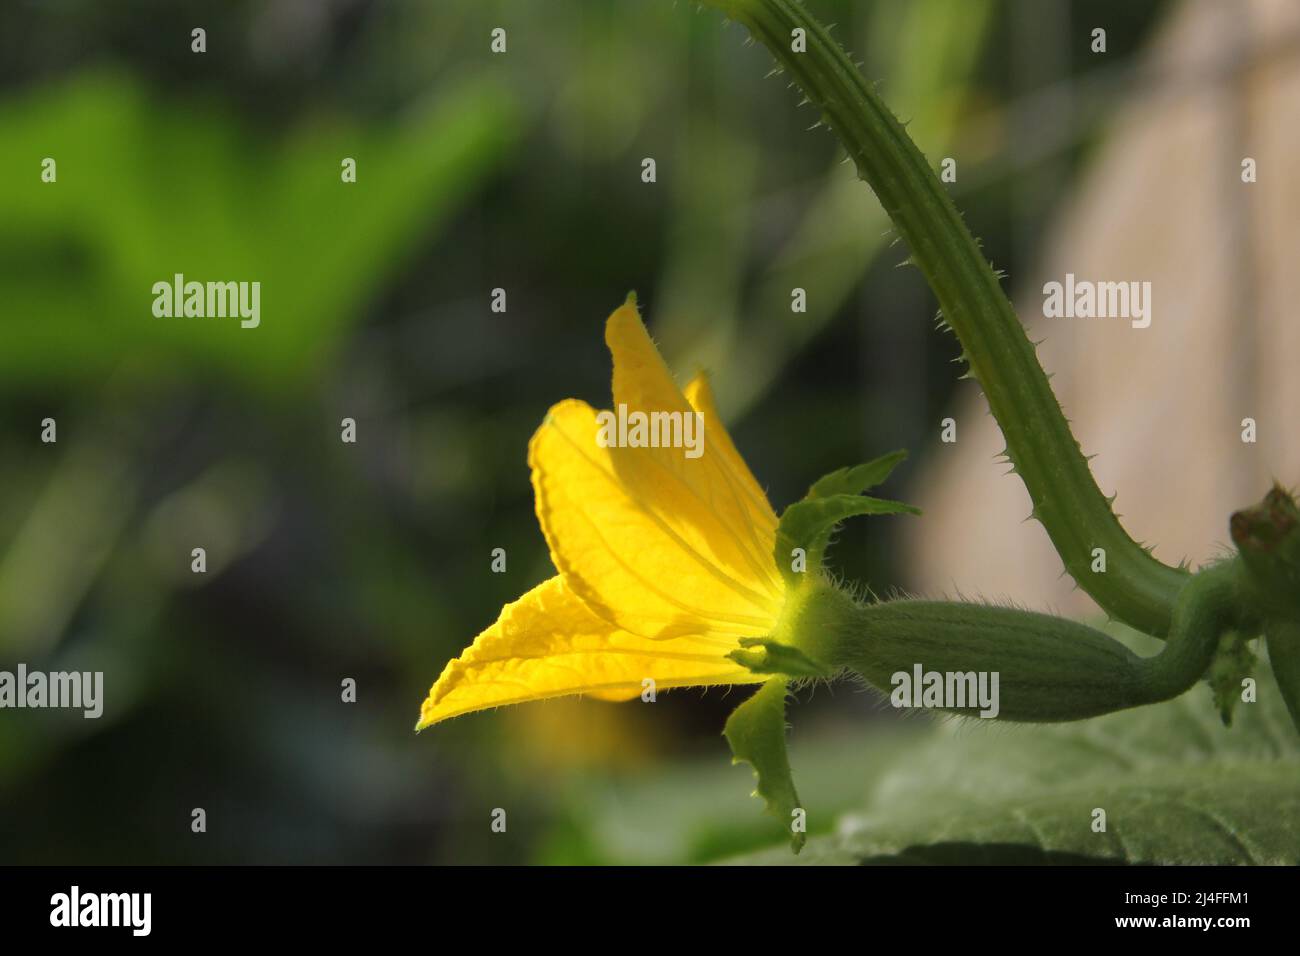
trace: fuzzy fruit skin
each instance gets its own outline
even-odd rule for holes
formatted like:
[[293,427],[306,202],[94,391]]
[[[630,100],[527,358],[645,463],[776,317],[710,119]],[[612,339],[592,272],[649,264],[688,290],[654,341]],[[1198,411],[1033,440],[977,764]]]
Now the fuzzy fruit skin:
[[[1183,693],[1207,673],[1223,630],[1239,623],[1240,564],[1232,560],[1206,569],[1189,579],[1174,607],[1171,632],[1161,652],[1151,657],[1141,657],[1116,640],[1083,624],[1044,614],[993,605],[915,600],[860,604],[825,581],[811,587],[789,629],[798,647],[833,670],[848,668],[888,695],[896,673],[912,673],[915,666],[942,673],[995,672],[999,674],[999,720],[1027,723],[1071,721],[1169,699]],[[979,707],[969,707],[950,711],[974,716]]]
[[849,665],[880,690],[889,692],[893,673],[911,673],[917,663],[926,671],[953,672],[998,672],[1000,695],[998,719],[1015,722],[1059,722],[1085,718],[1131,706],[1142,698],[1140,658],[1124,646],[1084,625],[1035,613],[990,606],[921,601],[896,601],[860,609],[864,641],[844,654]]

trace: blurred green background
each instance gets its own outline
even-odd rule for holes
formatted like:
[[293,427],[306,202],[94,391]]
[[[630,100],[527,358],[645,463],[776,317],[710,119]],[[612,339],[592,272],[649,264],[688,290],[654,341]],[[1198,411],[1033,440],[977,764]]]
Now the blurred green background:
[[[134,2],[6,3],[0,55],[0,668],[104,670],[105,713],[0,711],[0,863],[698,862],[779,843],[780,830],[762,815],[747,768],[730,766],[721,724],[743,691],[671,691],[651,706],[567,700],[471,716],[414,736],[418,704],[446,661],[551,568],[532,510],[525,446],[548,406],[570,395],[607,405],[609,370],[601,323],[632,288],[670,363],[683,375],[708,367],[738,444],[779,510],[823,472],[902,446],[914,454],[885,492],[905,499],[952,395],[956,342],[934,329],[934,303],[917,270],[902,269],[882,210],[782,79],[763,80],[771,60],[713,12],[671,0]],[[866,0],[809,4],[856,54],[929,157],[959,156],[958,202],[995,265],[1013,272],[1027,261],[1163,4],[1119,0]],[[878,697],[844,685],[804,701],[793,711],[792,759],[814,833],[860,802],[883,767],[931,727],[882,711]],[[174,275],[262,281],[262,324],[152,318],[150,286]],[[889,520],[846,525],[832,557],[846,575],[884,590],[908,581],[892,557]],[[1073,122],[1024,128],[1045,92],[1072,91]],[[1109,55],[1089,55],[1087,25],[1109,26]],[[208,574],[190,574],[190,548],[207,547]],[[808,313],[790,313],[790,289],[808,289]],[[508,53],[489,53],[489,32],[506,27]],[[339,442],[342,417],[357,419],[357,445]],[[57,419],[58,444],[40,443],[40,421]],[[342,158],[357,159],[358,183],[340,183]],[[189,52],[194,26],[207,29],[207,54]],[[58,160],[57,185],[39,181],[45,156]],[[509,552],[508,574],[488,570],[495,547]],[[207,810],[207,834],[189,832],[193,807]],[[641,183],[642,158],[656,158],[657,183]],[[490,832],[495,807],[508,810],[507,834]],[[340,702],[340,681],[357,680],[357,703]],[[506,314],[488,308],[495,287],[508,291]]]

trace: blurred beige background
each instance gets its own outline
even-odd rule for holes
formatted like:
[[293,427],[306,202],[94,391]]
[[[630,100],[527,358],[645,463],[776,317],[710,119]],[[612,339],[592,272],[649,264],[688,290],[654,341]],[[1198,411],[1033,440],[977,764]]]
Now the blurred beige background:
[[[1051,231],[1036,275],[1010,278],[1018,312],[1035,339],[1046,338],[1039,352],[1067,415],[1105,493],[1119,492],[1116,506],[1127,529],[1167,563],[1206,561],[1227,547],[1229,512],[1261,498],[1274,477],[1292,486],[1300,481],[1300,179],[1300,4],[1292,0],[1196,0],[1173,7],[1079,185]],[[1079,615],[1096,612],[1096,605],[1072,585],[1040,524],[1023,521],[1031,506],[1022,483],[994,461],[1003,441],[974,383],[963,383],[956,444],[937,444],[915,499],[928,517],[904,528],[912,585],[922,593],[976,594]],[[1042,318],[1043,284],[1071,273],[1095,281],[1151,281],[1154,319],[1148,329],[1133,329],[1125,319]],[[1259,423],[1256,445],[1241,442],[1241,421],[1249,416]],[[1257,161],[1257,183],[1241,182],[1244,157]]]

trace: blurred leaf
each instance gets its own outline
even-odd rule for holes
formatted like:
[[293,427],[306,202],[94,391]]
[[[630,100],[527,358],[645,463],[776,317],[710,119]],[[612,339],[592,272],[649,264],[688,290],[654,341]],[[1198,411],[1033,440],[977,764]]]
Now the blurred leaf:
[[[514,94],[478,79],[448,91],[395,128],[365,127],[340,119],[278,131],[252,129],[218,103],[184,104],[146,93],[135,81],[119,74],[86,74],[0,102],[0,171],[6,215],[0,223],[0,279],[6,310],[0,377],[10,387],[104,372],[127,358],[165,370],[213,362],[251,383],[275,389],[307,380],[336,350],[341,332],[415,247],[415,240],[467,199],[518,134]],[[151,286],[178,273],[197,281],[260,281],[262,325],[242,330],[235,321],[154,318]],[[57,183],[40,182],[41,160],[48,156],[57,160]],[[340,182],[342,158],[357,159],[358,183]]]
[[[754,785],[750,767],[728,765],[722,758],[722,740],[718,748],[695,759],[655,765],[641,775],[594,776],[574,783],[566,799],[576,819],[568,823],[564,834],[571,837],[576,826],[589,858],[597,863],[650,865],[706,862],[772,845],[774,831],[770,818],[745,800]],[[818,725],[796,717],[790,739],[798,764],[809,835],[828,832],[837,816],[861,804],[888,770],[901,759],[907,759],[917,742],[936,730],[922,721],[872,721],[866,729]],[[793,859],[786,841],[779,848],[787,862]]]
[[[830,864],[895,863],[953,863],[1298,864],[1300,857],[1300,745],[1270,670],[1260,665],[1257,703],[1243,704],[1231,731],[1220,726],[1204,686],[1168,703],[1065,725],[994,727],[975,721],[945,724],[946,732],[898,762],[878,787],[866,810],[842,818],[836,834],[811,840],[798,862]],[[737,862],[787,864],[793,859],[784,846]],[[1106,832],[1092,831],[1095,808],[1106,812]]]
[[20,654],[44,651],[55,645],[107,560],[129,520],[137,470],[123,450],[95,438],[68,441],[69,451],[36,497],[10,540],[0,540],[0,648],[6,659],[18,660]]

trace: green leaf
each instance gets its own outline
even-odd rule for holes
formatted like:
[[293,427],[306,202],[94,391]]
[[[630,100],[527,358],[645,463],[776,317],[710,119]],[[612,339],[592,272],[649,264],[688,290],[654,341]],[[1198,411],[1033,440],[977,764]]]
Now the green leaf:
[[[1205,685],[1167,703],[1063,725],[991,725],[977,720],[942,724],[938,733],[881,778],[863,809],[842,817],[832,834],[811,839],[800,863],[943,863],[1300,864],[1300,744],[1271,671],[1262,661],[1257,676],[1257,701],[1238,703],[1233,729],[1221,726]],[[790,863],[789,851],[775,849],[741,859],[749,863]],[[1106,832],[1093,832],[1095,809],[1106,811]]]
[[825,475],[814,483],[809,490],[805,499],[824,498],[839,494],[857,495],[883,483],[897,466],[907,458],[908,453],[904,450],[897,450],[864,464],[842,468]]
[[814,572],[820,567],[823,555],[835,526],[846,518],[858,515],[885,514],[920,514],[919,509],[902,503],[860,495],[838,493],[823,497],[810,497],[790,505],[781,516],[776,539],[775,560],[788,584],[798,579],[798,572],[793,570],[791,557],[794,548],[802,548],[807,556],[807,572]]
[[[703,753],[667,758],[652,774],[626,774],[611,766],[593,766],[590,772],[556,779],[557,805],[568,809],[555,826],[561,830],[556,843],[577,837],[590,851],[589,861],[606,865],[659,865],[704,864],[771,847],[779,834],[767,812],[746,812],[742,796],[754,787],[751,766],[716,760],[714,755]],[[799,739],[799,781],[808,797],[808,837],[829,832],[840,815],[861,806],[862,799],[899,759],[908,759],[920,740],[936,731],[933,723],[913,719],[900,722],[899,733],[881,734],[875,721],[865,728],[836,721],[818,727],[801,725]],[[535,862],[561,862],[563,847],[545,852]],[[781,852],[789,862],[791,849],[782,843]]]
[[793,781],[785,747],[785,701],[787,680],[783,677],[774,677],[763,684],[759,691],[739,706],[727,720],[724,733],[734,755],[733,762],[745,761],[753,766],[757,780],[756,795],[763,799],[768,810],[790,829],[792,850],[798,854],[807,839],[802,829],[797,830],[791,825],[796,812],[802,809]]
[[796,648],[767,638],[741,638],[739,642],[742,648],[760,648],[760,650],[738,650],[730,652],[727,657],[743,665],[755,674],[778,674],[790,677],[829,677],[831,671]]
[[[6,149],[0,152],[0,178],[6,185],[0,228],[0,278],[8,314],[42,316],[41,322],[7,323],[0,359],[0,385],[97,382],[129,358],[133,381],[187,379],[210,365],[266,390],[312,389],[338,356],[349,327],[365,318],[366,307],[493,174],[517,139],[521,107],[519,94],[487,74],[469,76],[391,122],[360,122],[306,115],[275,136],[267,136],[215,102],[183,103],[118,72],[77,73],[0,101],[0,124]],[[179,273],[195,281],[253,280],[265,291],[265,315],[254,332],[213,321],[159,320],[150,314],[152,284]],[[59,158],[60,181],[54,189],[26,172],[27,157],[37,153]],[[340,183],[340,160],[346,156],[360,158],[359,184]]]

